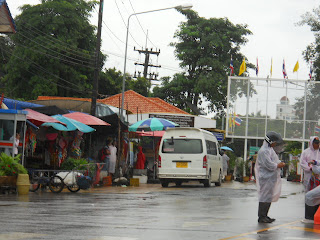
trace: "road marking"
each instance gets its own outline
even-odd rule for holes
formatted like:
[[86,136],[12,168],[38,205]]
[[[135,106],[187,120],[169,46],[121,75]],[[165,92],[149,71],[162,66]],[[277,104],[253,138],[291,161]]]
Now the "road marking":
[[30,233],[14,232],[12,233],[4,234],[0,234],[0,240],[10,240],[27,239],[34,239],[32,238],[47,236],[47,234],[42,234]]
[[296,221],[292,222],[276,226],[268,228],[266,228],[250,232],[246,233],[238,234],[240,235],[232,236],[227,238],[219,239],[220,240],[224,240],[237,238],[249,235],[258,233],[272,230],[280,228],[286,226],[294,224],[298,222],[301,222],[299,221]]
[[320,230],[318,229],[309,228],[301,227],[290,226],[285,228],[300,230],[309,232],[320,233]]

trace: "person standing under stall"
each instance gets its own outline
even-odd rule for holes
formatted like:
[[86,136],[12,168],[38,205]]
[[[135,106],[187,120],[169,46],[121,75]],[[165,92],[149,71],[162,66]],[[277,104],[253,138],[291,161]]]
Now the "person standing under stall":
[[[304,175],[303,179],[303,183],[305,190],[306,193],[311,190],[310,187],[310,180],[312,176],[312,172],[314,165],[320,165],[320,159],[319,146],[320,140],[319,142],[319,137],[315,136],[311,136],[310,139],[309,143],[309,147],[302,152],[300,159],[300,165],[303,170]],[[305,218],[311,220],[313,220],[315,211],[316,208],[312,206],[305,204]]]
[[[18,150],[20,138],[20,134],[18,133],[16,133],[15,140],[14,144],[13,142],[13,147],[12,152],[13,150],[13,154],[15,157],[18,153]],[[13,141],[14,140],[14,136],[13,135],[10,139],[10,141]]]
[[109,160],[109,173],[113,178],[113,176],[115,172],[116,163],[117,159],[117,148],[115,146],[115,142],[113,139],[108,146],[109,148],[110,153]]
[[229,162],[230,158],[227,156],[226,151],[222,151],[223,153],[222,157],[223,161],[223,179],[225,179],[225,176],[227,175],[228,165],[229,167]]
[[269,131],[266,135],[262,146],[258,152],[257,160],[255,166],[255,171],[256,181],[259,199],[258,218],[258,223],[271,223],[276,220],[267,215],[271,205],[271,202],[275,202],[279,199],[281,191],[281,182],[280,169],[286,165],[280,161],[277,155],[284,142],[280,134],[273,131]]

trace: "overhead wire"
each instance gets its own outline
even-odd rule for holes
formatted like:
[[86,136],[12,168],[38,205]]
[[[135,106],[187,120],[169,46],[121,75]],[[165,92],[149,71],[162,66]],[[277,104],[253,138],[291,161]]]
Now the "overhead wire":
[[[24,35],[20,32],[18,33],[17,31],[17,33],[25,38],[41,47],[50,52],[57,54],[60,56],[68,58],[69,60],[58,57],[47,53],[42,52],[33,48],[29,48],[28,46],[28,49],[32,49],[32,50],[43,54],[51,57],[71,64],[78,65],[89,68],[94,68],[94,64],[90,63],[91,62],[86,62],[73,58],[61,53],[54,50],[43,45],[32,39],[31,39]],[[27,46],[23,46],[21,47],[25,47]],[[79,62],[76,62],[77,61]]]
[[[33,64],[33,66],[45,73],[50,75],[64,82],[74,86],[78,88],[79,86],[73,83],[58,76],[48,71],[44,68],[33,61],[29,59],[25,59],[20,57],[5,49],[3,50],[12,56],[26,62]],[[73,88],[68,87],[63,85],[58,84],[60,83],[55,82],[55,84],[56,84],[62,88],[64,88],[70,90],[76,91],[80,93],[87,93],[88,90],[84,91]],[[31,72],[27,69],[23,69],[30,73],[35,74],[34,72]],[[41,76],[40,77],[46,80],[46,81],[48,80]]]
[[[39,46],[51,52],[67,58],[68,59],[58,58],[58,59],[63,61],[66,62],[77,65],[80,65],[84,67],[90,67],[91,65],[91,68],[95,66],[91,63],[90,62],[79,59],[77,59],[61,53],[45,46],[42,43],[35,40],[34,39],[40,40],[33,36],[30,38],[25,35],[20,31],[18,31],[15,33],[25,38]],[[57,57],[40,51],[38,50],[33,50],[38,52],[57,59]],[[55,47],[57,46],[55,45],[50,45]],[[40,35],[42,36],[46,36],[45,33],[44,35]],[[0,17],[0,18],[4,18],[2,17]],[[27,46],[22,46],[25,47]]]
[[[77,48],[75,49],[70,47],[70,45],[48,34],[43,32],[37,28],[34,27],[28,23],[24,23],[23,27],[24,27],[31,31],[35,33],[39,36],[43,36],[44,37],[49,41],[53,43],[57,43],[58,42],[62,44],[60,46],[66,48],[62,50],[70,50],[70,53],[74,52],[78,56],[82,56],[87,58],[94,57],[94,54],[96,53],[84,53],[83,50],[87,51],[85,49],[81,49]],[[16,32],[18,33],[20,30]],[[58,46],[60,45],[56,45]]]
[[[135,16],[142,30],[146,37],[152,45],[156,48],[157,48],[155,44],[151,41],[148,35],[145,31],[141,24],[141,22],[140,22],[138,17],[136,14]],[[134,13],[134,14],[136,13],[132,4],[131,0],[129,0],[129,2]]]
[[116,1],[117,0],[113,1],[115,2],[117,8],[123,22],[128,32],[131,37],[138,46],[141,47],[141,46],[135,39],[129,30],[130,29],[127,29],[128,28],[127,24],[124,20],[118,5]]

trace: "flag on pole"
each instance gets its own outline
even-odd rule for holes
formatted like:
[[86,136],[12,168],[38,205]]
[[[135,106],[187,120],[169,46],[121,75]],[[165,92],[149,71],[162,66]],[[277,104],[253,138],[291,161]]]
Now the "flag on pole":
[[246,65],[245,58],[243,58],[243,61],[240,67],[239,74],[240,77],[246,70]]
[[283,76],[286,80],[287,76],[285,64],[285,60],[283,60],[283,65],[282,70],[283,72]]
[[297,61],[294,67],[293,72],[297,72],[299,68],[299,62]]
[[237,116],[236,116],[235,120],[235,124],[238,126],[240,126],[242,122],[242,119]]
[[234,69],[232,56],[231,55],[230,68],[230,76],[232,76],[234,72]]
[[313,69],[312,65],[312,61],[310,63],[310,67],[309,78],[311,81],[312,77]]
[[259,72],[258,57],[257,59],[256,72],[256,76],[258,76]]
[[320,127],[319,126],[315,126],[315,133],[319,133],[320,131]]
[[270,73],[270,77],[272,77],[273,65],[273,58],[271,58],[271,64]]

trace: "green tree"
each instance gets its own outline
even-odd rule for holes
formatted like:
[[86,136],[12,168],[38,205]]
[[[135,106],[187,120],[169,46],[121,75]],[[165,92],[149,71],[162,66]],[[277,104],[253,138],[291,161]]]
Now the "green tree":
[[[98,91],[100,95],[100,98],[104,98],[113,95],[117,94],[122,91],[122,86],[123,76],[122,72],[115,69],[116,68],[111,68],[109,69],[105,69],[105,72],[102,72],[100,75]],[[140,77],[135,80],[129,75],[126,75],[126,81],[125,85],[127,90],[132,90],[142,95],[147,97],[149,94],[149,90],[151,85],[149,81],[142,77],[143,78]]]
[[[201,113],[199,107],[204,99],[210,102],[210,109],[216,111],[226,107],[227,79],[227,75],[229,75],[230,57],[232,56],[235,69],[238,69],[244,57],[240,52],[240,47],[247,42],[246,36],[251,34],[246,25],[236,24],[231,23],[227,18],[212,18],[208,19],[199,17],[197,13],[191,10],[181,12],[187,17],[187,21],[180,24],[179,30],[175,33],[175,37],[179,41],[171,44],[175,49],[175,54],[185,72],[176,74],[171,81],[168,78],[162,79],[162,85],[154,89],[154,95],[160,97],[173,104],[187,111],[197,114]],[[245,87],[240,83],[236,88],[237,94],[246,92]],[[253,64],[247,64],[247,67],[253,67]]]
[[[73,0],[42,0],[41,4],[33,6],[29,5],[25,5],[21,7],[22,13],[16,17],[15,22],[17,26],[17,33],[11,36],[11,39],[14,44],[14,49],[11,53],[11,57],[7,65],[7,73],[2,82],[6,88],[5,93],[11,97],[21,97],[27,99],[33,99],[40,95],[74,96],[83,97],[87,97],[92,87],[92,80],[94,65],[94,54],[96,43],[95,27],[89,23],[90,14],[97,1]],[[99,64],[101,70],[106,57],[101,52]]]
[[[310,82],[308,85],[307,94],[307,99],[306,120],[319,120],[320,108],[319,104],[320,98],[319,91],[320,93],[320,84],[317,83],[320,79],[320,55],[319,57],[320,49],[320,7],[313,9],[313,12],[308,12],[303,15],[302,20],[298,23],[301,25],[306,25],[310,26],[311,30],[314,34],[315,38],[315,41],[306,47],[306,49],[303,53],[304,58],[306,62],[310,64],[312,61],[313,69],[313,79],[317,82],[315,83]],[[304,97],[300,97],[295,105],[296,112],[300,119],[303,119],[304,110]]]

